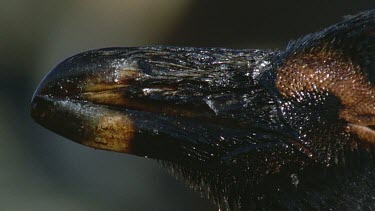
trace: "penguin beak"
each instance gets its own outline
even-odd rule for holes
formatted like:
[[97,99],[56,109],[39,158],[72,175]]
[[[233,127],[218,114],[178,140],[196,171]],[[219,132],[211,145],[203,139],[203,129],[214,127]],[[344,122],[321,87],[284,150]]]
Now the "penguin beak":
[[[135,56],[131,56],[129,52],[137,52],[138,48],[116,48],[90,51],[69,58],[59,64],[46,76],[37,89],[32,100],[31,115],[39,124],[54,132],[78,143],[95,148],[143,156],[195,166],[213,167],[221,164],[223,158],[228,156],[229,151],[240,147],[242,138],[236,136],[250,137],[251,129],[239,124],[235,114],[241,114],[240,109],[245,108],[239,102],[225,101],[219,92],[220,100],[210,100],[215,92],[214,88],[207,86],[207,82],[217,75],[213,76],[207,75],[206,71],[186,68],[182,71],[176,71],[176,63],[162,59],[170,52],[161,50],[155,52],[147,49],[137,56],[149,56],[145,59],[140,59]],[[231,113],[230,118],[223,111]],[[247,90],[240,86],[238,90]],[[233,143],[228,139],[237,139]]]

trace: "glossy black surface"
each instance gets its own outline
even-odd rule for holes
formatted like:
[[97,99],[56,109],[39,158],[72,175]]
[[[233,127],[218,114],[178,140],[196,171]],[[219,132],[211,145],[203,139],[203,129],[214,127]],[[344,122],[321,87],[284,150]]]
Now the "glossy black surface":
[[[61,63],[52,71],[36,94],[35,99],[47,95],[53,98],[74,101],[93,107],[101,106],[125,114],[133,119],[137,132],[133,142],[132,154],[159,159],[177,176],[187,181],[192,187],[205,193],[217,204],[223,208],[234,209],[306,209],[350,208],[373,209],[372,197],[374,183],[372,157],[372,151],[365,148],[351,148],[351,141],[362,141],[345,131],[346,122],[339,119],[340,99],[329,92],[302,92],[302,99],[288,99],[280,95],[275,85],[277,79],[275,71],[289,56],[320,47],[327,38],[329,48],[337,49],[344,45],[353,50],[365,38],[367,48],[361,48],[357,51],[366,55],[372,53],[374,23],[375,21],[374,10],[360,15],[355,25],[351,20],[341,23],[326,30],[300,39],[289,47],[285,53],[253,50],[236,50],[209,48],[152,47],[102,49],[79,54]],[[129,86],[115,90],[122,93],[124,98],[137,103],[129,106],[125,104],[98,103],[82,99],[79,92],[87,86],[86,79],[95,76],[105,83],[112,82],[112,75],[119,68],[134,68],[140,75],[126,82]],[[348,52],[343,50],[344,54],[370,71],[363,61],[353,57],[353,51]],[[56,130],[57,125],[50,128],[56,132],[69,138],[69,134]],[[371,57],[366,57],[365,62],[372,63]],[[44,108],[36,106],[32,113]],[[60,124],[64,124],[70,119],[64,119]],[[50,122],[42,123],[49,128]],[[353,39],[346,43],[348,37]],[[46,112],[56,112],[52,109]],[[36,104],[43,105],[43,101]]]

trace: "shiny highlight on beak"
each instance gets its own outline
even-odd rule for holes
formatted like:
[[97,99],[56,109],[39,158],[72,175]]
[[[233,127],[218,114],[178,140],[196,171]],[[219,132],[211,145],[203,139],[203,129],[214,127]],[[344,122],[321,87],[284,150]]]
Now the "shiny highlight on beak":
[[130,69],[110,69],[106,71],[94,71],[97,69],[92,69],[84,71],[73,69],[74,65],[70,68],[69,63],[72,59],[68,59],[57,66],[49,73],[41,83],[35,93],[32,100],[31,115],[38,123],[56,133],[81,144],[94,148],[126,153],[131,153],[131,143],[136,130],[131,116],[125,112],[117,111],[99,103],[112,104],[124,103],[119,90],[129,86],[128,81],[133,79],[139,75],[137,71]]

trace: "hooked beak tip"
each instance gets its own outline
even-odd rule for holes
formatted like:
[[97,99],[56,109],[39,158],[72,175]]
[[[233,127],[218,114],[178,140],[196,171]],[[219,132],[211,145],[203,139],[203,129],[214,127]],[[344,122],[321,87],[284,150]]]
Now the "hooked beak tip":
[[132,118],[127,114],[113,110],[106,106],[90,101],[86,95],[93,93],[101,93],[102,89],[115,89],[119,87],[111,84],[107,86],[104,75],[112,70],[106,71],[97,71],[89,66],[85,66],[84,60],[72,62],[75,58],[73,57],[62,62],[55,67],[42,81],[32,96],[30,112],[31,117],[39,124],[55,133],[81,144],[94,148],[120,152],[130,153],[131,149],[131,144],[135,131]]

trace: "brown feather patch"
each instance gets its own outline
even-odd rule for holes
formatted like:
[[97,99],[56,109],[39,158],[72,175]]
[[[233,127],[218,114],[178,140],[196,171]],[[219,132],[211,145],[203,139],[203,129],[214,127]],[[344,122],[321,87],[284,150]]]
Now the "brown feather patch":
[[293,55],[285,61],[284,65],[276,70],[276,86],[283,97],[299,101],[303,99],[304,92],[314,92],[316,93],[329,92],[335,95],[340,101],[343,107],[339,114],[341,120],[349,123],[349,129],[351,133],[355,134],[361,139],[374,143],[375,135],[370,128],[364,127],[353,127],[357,125],[366,126],[375,125],[375,100],[374,95],[375,91],[373,86],[368,79],[367,75],[362,71],[360,66],[356,64],[349,58],[339,52],[327,51],[329,52],[319,51],[311,51]]

